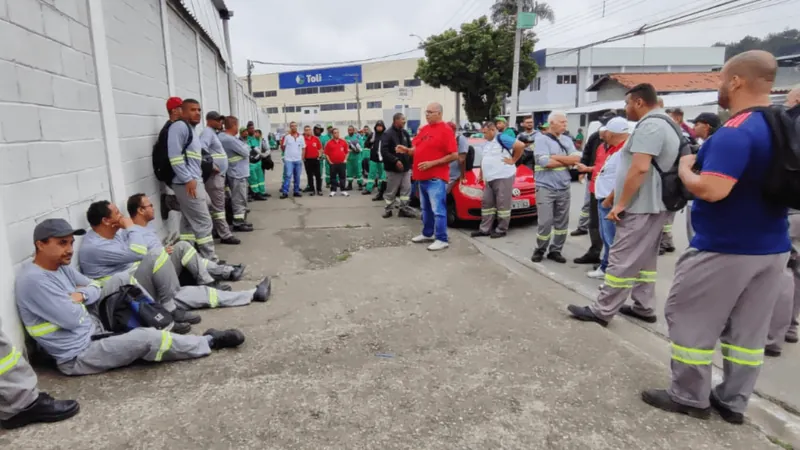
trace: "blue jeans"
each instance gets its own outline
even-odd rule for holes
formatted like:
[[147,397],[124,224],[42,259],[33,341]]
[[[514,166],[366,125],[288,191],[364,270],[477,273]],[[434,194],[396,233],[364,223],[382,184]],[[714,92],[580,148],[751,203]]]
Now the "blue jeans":
[[426,180],[419,181],[420,195],[422,214],[423,227],[422,234],[427,237],[435,236],[435,239],[444,242],[448,242],[447,230],[446,181],[439,179]]
[[610,212],[611,208],[603,208],[602,203],[603,199],[597,199],[598,203],[599,223],[599,230],[604,247],[603,254],[600,266],[600,269],[605,272],[608,265],[608,259],[611,245],[613,244],[616,228],[615,223],[605,218]]
[[288,194],[289,192],[289,185],[292,178],[293,180],[294,193],[301,193],[300,184],[300,179],[303,167],[302,161],[284,161],[283,183],[282,184],[281,193]]

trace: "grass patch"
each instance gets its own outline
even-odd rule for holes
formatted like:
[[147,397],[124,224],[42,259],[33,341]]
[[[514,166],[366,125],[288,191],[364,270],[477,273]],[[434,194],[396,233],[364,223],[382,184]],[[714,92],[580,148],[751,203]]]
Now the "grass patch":
[[337,261],[339,262],[343,262],[350,258],[352,256],[351,253],[347,252],[344,252],[336,256]]
[[783,449],[790,450],[794,450],[794,447],[790,444],[774,436],[767,436],[770,442],[783,448]]

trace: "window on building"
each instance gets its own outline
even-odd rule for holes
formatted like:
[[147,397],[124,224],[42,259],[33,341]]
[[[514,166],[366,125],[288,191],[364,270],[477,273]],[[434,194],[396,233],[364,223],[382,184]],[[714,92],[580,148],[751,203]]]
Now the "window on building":
[[336,104],[328,104],[320,105],[320,111],[332,111],[345,110],[346,108],[346,104],[344,103],[338,103]]
[[359,103],[353,102],[351,103],[347,103],[346,108],[348,110],[355,110],[359,108]]
[[254,91],[253,93],[253,97],[257,98],[261,98],[265,97],[265,92],[263,91]]
[[325,93],[344,92],[345,90],[345,86],[343,85],[337,85],[333,86],[328,86],[320,87],[319,89],[319,93]]
[[369,90],[381,89],[381,82],[373,82],[369,83],[366,83],[366,89]]
[[284,106],[281,110],[285,113],[292,113],[300,110],[299,107],[291,106]]
[[532,82],[529,88],[530,91],[540,91],[541,87],[541,79],[540,77],[536,77]]
[[279,112],[279,108],[277,107],[267,107],[266,110],[267,114],[276,114]]
[[276,90],[272,90],[270,91],[263,91],[264,97],[275,97],[277,96],[277,92]]
[[384,89],[388,89],[398,87],[399,85],[399,81],[397,80],[393,80],[391,81],[383,81],[382,86]]
[[596,82],[603,77],[607,75],[605,74],[594,74],[593,77],[593,83]]
[[319,93],[319,88],[317,87],[309,87],[307,88],[299,88],[295,89],[295,95],[306,95],[315,94]]
[[407,87],[417,87],[421,86],[421,80],[416,78],[414,79],[408,79],[404,80],[404,86]]
[[577,84],[577,76],[575,75],[558,75],[557,78],[557,84]]
[[370,102],[367,102],[367,109],[378,109],[382,108],[382,101],[374,101]]

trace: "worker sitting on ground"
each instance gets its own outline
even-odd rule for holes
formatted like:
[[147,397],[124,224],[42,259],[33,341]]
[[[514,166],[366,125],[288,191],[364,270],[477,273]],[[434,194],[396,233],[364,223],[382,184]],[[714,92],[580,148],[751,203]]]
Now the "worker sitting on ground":
[[73,253],[74,235],[84,235],[84,230],[74,230],[64,219],[47,219],[36,226],[34,233],[35,254],[33,262],[25,262],[16,279],[15,292],[19,313],[27,331],[45,352],[54,358],[59,370],[66,375],[89,375],[128,365],[140,359],[155,362],[198,358],[209,355],[211,350],[238,346],[244,342],[244,335],[238,330],[218,331],[210,328],[201,336],[182,336],[152,328],[138,328],[128,332],[99,339],[104,331],[97,317],[89,313],[89,307],[94,310],[94,304],[129,282],[129,274],[121,272],[109,278],[103,285],[89,279],[70,266]]
[[180,286],[172,261],[164,249],[146,251],[147,246],[140,234],[128,231],[133,225],[131,219],[124,217],[116,206],[107,201],[99,201],[90,205],[87,214],[87,220],[92,228],[81,242],[80,248],[79,265],[82,273],[101,284],[113,275],[122,272],[132,275],[137,285],[154,295],[154,300],[161,304],[167,311],[171,312],[176,323],[173,331],[182,334],[190,330],[190,324],[198,324],[201,320],[200,316],[187,310],[192,309],[243,306],[255,301],[266,302],[270,292],[270,278],[266,278],[254,289],[238,292],[227,292],[204,286]]
[[129,197],[127,204],[127,210],[134,224],[126,231],[137,236],[133,239],[142,241],[146,248],[137,246],[130,249],[143,255],[154,251],[161,255],[162,250],[168,254],[179,278],[184,268],[195,278],[196,284],[203,285],[227,291],[231,289],[229,285],[220,284],[219,281],[239,281],[243,276],[245,269],[244,265],[232,265],[220,264],[201,257],[196,250],[189,242],[179,241],[173,245],[164,247],[156,231],[147,224],[156,219],[153,204],[145,194],[140,193]]

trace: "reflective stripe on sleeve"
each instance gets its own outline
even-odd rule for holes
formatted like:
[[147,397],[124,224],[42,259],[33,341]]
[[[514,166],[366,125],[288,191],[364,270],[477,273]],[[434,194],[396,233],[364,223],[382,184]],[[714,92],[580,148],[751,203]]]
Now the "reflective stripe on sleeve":
[[172,337],[170,333],[166,331],[161,331],[162,334],[161,339],[161,343],[158,351],[153,361],[159,362],[161,361],[165,353],[171,349],[172,343]]
[[147,247],[142,245],[136,244],[130,244],[130,249],[134,252],[138,254],[144,255],[147,254]]
[[162,268],[169,258],[169,255],[165,252],[167,251],[162,250],[162,251],[155,263],[153,270],[153,273],[155,273]]
[[58,326],[49,322],[44,322],[39,324],[31,326],[27,326],[26,329],[31,337],[41,337],[52,333],[61,330]]
[[712,358],[714,351],[713,349],[701,349],[685,347],[672,343],[671,346],[672,359],[687,365],[710,365],[712,362]]
[[218,294],[217,290],[213,288],[209,288],[209,304],[211,308],[217,308],[219,305]]
[[11,352],[0,360],[0,376],[8,372],[15,367],[21,357],[22,353],[15,348],[17,347],[12,347]]
[[192,259],[197,253],[197,252],[194,248],[190,248],[185,254],[182,259],[181,262],[182,266],[187,266]]
[[193,151],[186,151],[186,157],[191,159],[202,160],[202,158],[201,154]]
[[567,167],[545,168],[547,167],[537,165],[534,168],[535,171],[562,171],[567,170]]
[[228,159],[229,161],[229,163],[235,163],[240,161],[244,159],[243,158],[242,156],[233,156]]
[[183,157],[177,157],[173,158],[169,158],[171,159],[169,161],[172,166],[180,165],[183,165],[185,162]]

